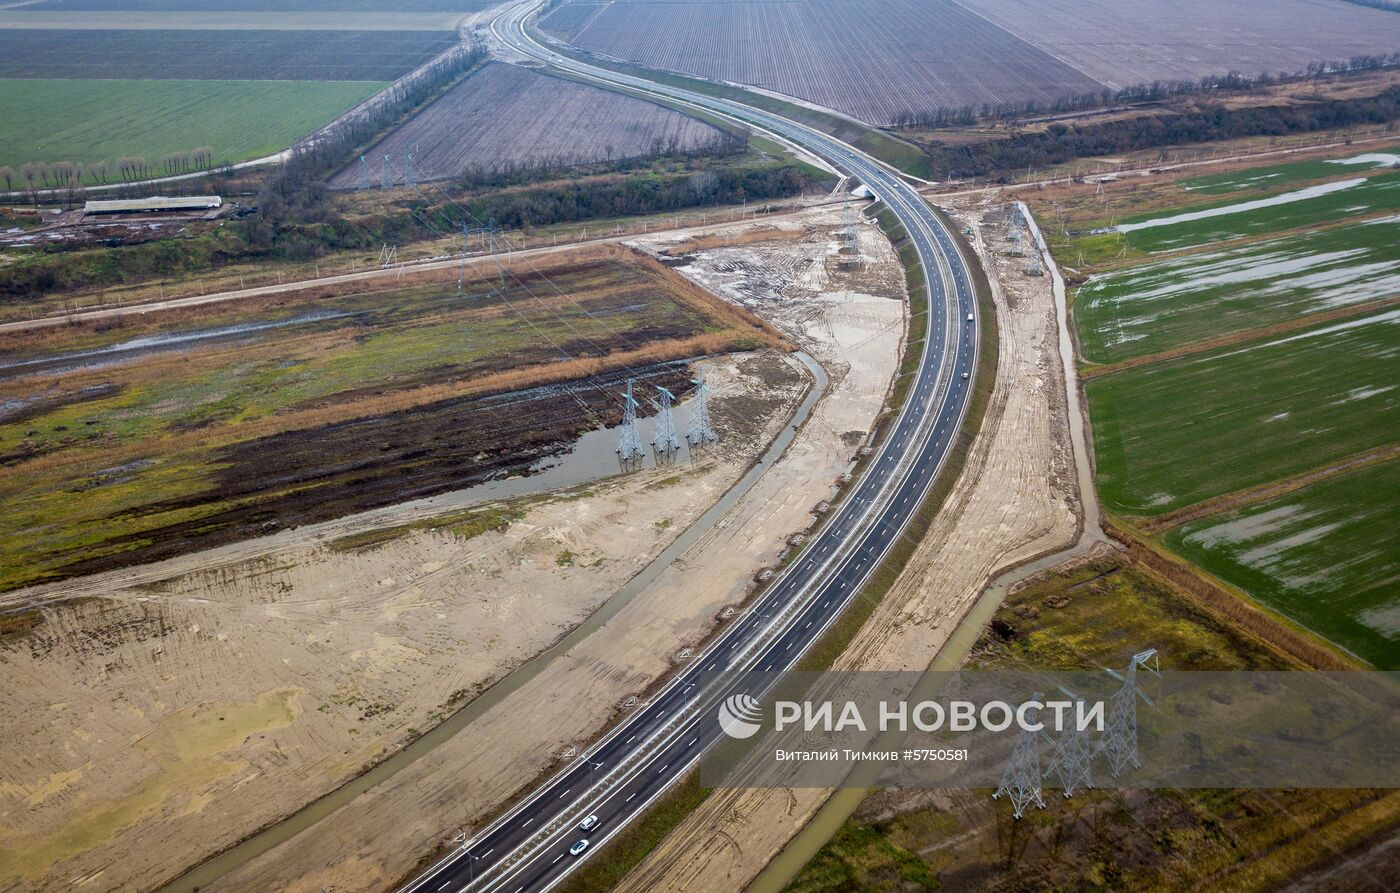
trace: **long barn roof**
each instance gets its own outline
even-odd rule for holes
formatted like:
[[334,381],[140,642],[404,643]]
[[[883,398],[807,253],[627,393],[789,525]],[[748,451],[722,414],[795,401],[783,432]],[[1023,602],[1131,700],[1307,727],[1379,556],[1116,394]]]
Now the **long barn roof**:
[[127,200],[102,200],[85,202],[84,213],[122,212],[127,211],[188,210],[205,210],[222,207],[222,197],[216,196],[158,197]]

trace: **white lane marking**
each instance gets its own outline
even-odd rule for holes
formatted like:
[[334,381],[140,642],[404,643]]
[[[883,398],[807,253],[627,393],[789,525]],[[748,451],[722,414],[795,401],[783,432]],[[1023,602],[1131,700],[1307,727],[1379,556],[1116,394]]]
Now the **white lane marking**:
[[635,791],[633,794],[629,795],[629,797],[623,802],[629,802],[636,796]]
[[556,857],[551,864],[552,865],[558,862],[562,858],[562,854],[561,854],[557,856]]
[[686,747],[688,748],[694,745],[698,739],[698,735],[697,737],[692,739],[687,745]]

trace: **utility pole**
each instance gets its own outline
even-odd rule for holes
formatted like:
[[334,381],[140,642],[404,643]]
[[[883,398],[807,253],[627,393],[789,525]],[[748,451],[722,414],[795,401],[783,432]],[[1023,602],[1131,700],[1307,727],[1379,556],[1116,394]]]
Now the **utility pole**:
[[359,157],[358,174],[356,188],[360,190],[364,190],[370,188],[370,183],[366,158],[363,154]]
[[392,181],[392,175],[390,165],[391,157],[388,153],[381,157],[380,172],[380,185],[381,189],[388,189]]

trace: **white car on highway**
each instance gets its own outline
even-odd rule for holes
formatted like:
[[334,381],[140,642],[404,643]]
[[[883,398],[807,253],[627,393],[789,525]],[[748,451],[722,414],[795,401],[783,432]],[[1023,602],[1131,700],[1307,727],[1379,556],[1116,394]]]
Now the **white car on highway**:
[[599,823],[599,818],[595,815],[589,815],[579,824],[579,829],[583,831],[589,831],[596,827]]
[[580,839],[571,846],[568,853],[572,856],[578,856],[585,852],[589,845],[589,841],[586,839]]

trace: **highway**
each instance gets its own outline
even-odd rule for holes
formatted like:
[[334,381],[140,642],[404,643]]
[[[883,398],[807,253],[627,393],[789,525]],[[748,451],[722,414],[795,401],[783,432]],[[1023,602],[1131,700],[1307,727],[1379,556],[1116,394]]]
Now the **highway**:
[[[402,889],[402,893],[458,893],[465,890],[515,893],[548,890],[594,853],[688,771],[722,733],[715,713],[721,700],[741,690],[759,697],[745,669],[775,674],[794,665],[858,593],[900,537],[944,465],[967,409],[977,357],[978,321],[970,275],[948,230],[912,188],[880,163],[832,137],[762,110],[599,68],[555,53],[525,24],[541,4],[531,0],[503,13],[492,25],[496,37],[519,52],[583,78],[658,95],[748,124],[796,145],[867,185],[901,220],[927,271],[928,332],[907,400],[865,468],[802,551],[754,602],[650,699],[613,727],[603,738],[516,805]],[[598,825],[586,834],[577,828],[584,816],[597,816]],[[570,846],[586,837],[591,844],[581,855],[570,855]]]

